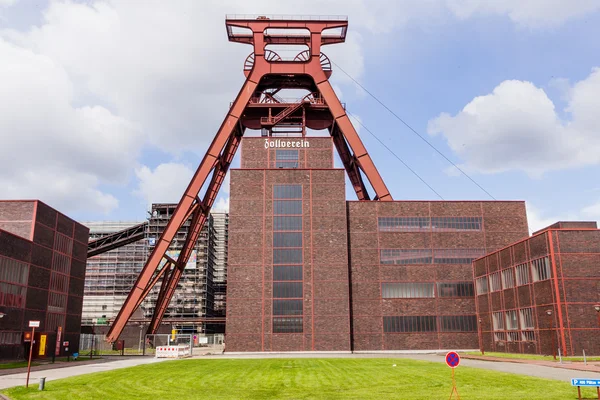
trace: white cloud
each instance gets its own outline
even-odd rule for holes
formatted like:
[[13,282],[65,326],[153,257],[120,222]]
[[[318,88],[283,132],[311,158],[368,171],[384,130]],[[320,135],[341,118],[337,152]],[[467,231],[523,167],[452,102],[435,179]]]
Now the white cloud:
[[222,197],[218,198],[216,203],[213,205],[212,209],[216,211],[224,211],[229,212],[230,198],[231,197]]
[[444,113],[429,122],[428,131],[431,135],[442,134],[453,151],[463,159],[467,170],[488,173],[493,173],[514,170],[522,170],[533,176],[538,176],[546,171],[596,164],[600,163],[600,137],[597,133],[597,128],[600,124],[600,96],[600,69],[595,68],[587,79],[576,83],[570,90],[567,110],[570,114],[570,120],[562,120],[556,112],[554,105],[543,90],[528,82],[514,80],[501,82],[489,95],[476,97],[455,116]]
[[583,208],[582,211],[582,215],[586,217],[587,218],[592,218],[596,220],[600,220],[600,200],[599,202]]
[[[51,1],[43,12],[42,23],[25,31],[0,30],[0,103],[4,106],[0,115],[0,132],[3,140],[0,151],[5,167],[0,172],[0,197],[33,197],[53,201],[54,206],[68,210],[76,199],[79,208],[108,212],[117,206],[116,199],[103,189],[105,184],[124,184],[136,165],[142,148],[149,143],[171,153],[190,151],[202,154],[215,133],[244,79],[242,72],[243,59],[251,52],[250,46],[228,43],[223,22],[226,13],[246,13],[265,10],[273,14],[338,14],[342,11],[349,16],[350,26],[346,45],[325,46],[322,50],[356,79],[364,72],[363,46],[368,34],[386,34],[410,24],[426,27],[440,22],[450,14],[463,18],[490,13],[506,15],[519,24],[554,25],[592,10],[594,6],[584,0],[570,2],[567,10],[555,0],[546,7],[529,8],[524,2],[509,1],[506,6],[491,7],[486,1],[417,0],[398,2],[369,2],[365,0],[309,0],[299,3],[260,0],[250,3],[240,0],[226,2],[185,0],[175,2],[147,1],[142,8],[137,1],[92,0],[84,2]],[[591,101],[585,87],[575,87],[571,103],[574,120],[587,125],[593,122],[582,103]],[[340,71],[334,72],[332,82],[345,90],[350,81]],[[154,194],[153,185],[141,181],[138,191]],[[161,171],[141,168],[136,174],[148,178]],[[16,0],[0,0],[0,7],[12,6]]]
[[578,0],[574,1],[556,0],[504,0],[500,1],[480,0],[446,0],[447,5],[452,12],[459,18],[470,18],[477,14],[488,15],[506,15],[514,22],[525,27],[536,28],[559,25],[570,19],[576,18],[600,9],[600,3],[596,0]]
[[193,175],[194,171],[183,164],[175,163],[165,163],[158,165],[153,171],[145,165],[135,169],[135,173],[138,179],[138,186],[134,193],[145,199],[148,206],[154,203],[175,203],[179,202]]
[[2,137],[0,156],[5,167],[0,170],[0,198],[14,198],[31,197],[51,201],[55,207],[63,209],[87,209],[108,212],[117,205],[114,197],[101,192],[97,187],[102,183],[124,183],[142,144],[139,140],[139,132],[135,125],[123,118],[116,116],[103,107],[92,105],[80,107],[73,107],[73,85],[62,67],[49,58],[11,44],[0,38],[0,104],[4,105],[0,117],[0,130]]
[[18,1],[16,0],[0,0],[0,7],[9,7],[13,5]]

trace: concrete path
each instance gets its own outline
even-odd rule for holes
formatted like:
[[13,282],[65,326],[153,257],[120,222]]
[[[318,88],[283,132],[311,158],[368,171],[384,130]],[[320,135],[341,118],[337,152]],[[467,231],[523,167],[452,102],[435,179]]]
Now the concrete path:
[[[35,371],[31,371],[29,385],[38,385],[40,377],[46,377],[46,382],[59,379],[86,374],[124,368],[164,361],[168,359],[157,359],[153,357],[138,357],[134,358],[129,358],[106,362],[51,369]],[[25,385],[27,372],[0,376],[0,389],[4,389],[16,386],[21,386]]]

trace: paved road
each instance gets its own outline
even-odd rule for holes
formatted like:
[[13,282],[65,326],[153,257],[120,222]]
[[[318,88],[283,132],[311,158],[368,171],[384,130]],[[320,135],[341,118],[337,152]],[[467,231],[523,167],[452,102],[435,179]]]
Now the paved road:
[[[158,359],[151,357],[139,357],[135,358],[130,358],[107,362],[89,364],[63,368],[49,369],[38,371],[32,371],[30,374],[30,385],[38,385],[40,377],[46,377],[46,382],[54,380],[91,373],[111,370],[158,362],[167,360],[165,359]],[[0,376],[0,389],[4,389],[12,387],[25,385],[27,373],[16,374]]]

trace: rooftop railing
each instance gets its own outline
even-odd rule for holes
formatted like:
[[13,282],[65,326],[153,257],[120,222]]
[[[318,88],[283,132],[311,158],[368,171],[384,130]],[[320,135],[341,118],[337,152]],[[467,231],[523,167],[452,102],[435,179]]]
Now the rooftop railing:
[[227,20],[287,20],[302,21],[306,20],[315,21],[347,21],[349,16],[343,15],[270,15],[248,14],[227,14],[226,17]]

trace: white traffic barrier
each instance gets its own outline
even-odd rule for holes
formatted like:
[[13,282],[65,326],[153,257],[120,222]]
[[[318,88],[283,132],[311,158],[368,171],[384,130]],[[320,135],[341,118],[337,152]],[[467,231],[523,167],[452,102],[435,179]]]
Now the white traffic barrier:
[[155,350],[155,358],[178,358],[191,356],[190,345],[173,345],[171,346],[157,346]]

